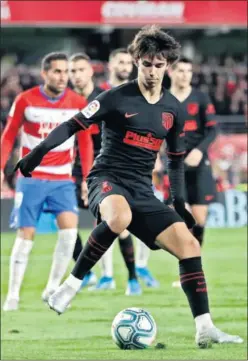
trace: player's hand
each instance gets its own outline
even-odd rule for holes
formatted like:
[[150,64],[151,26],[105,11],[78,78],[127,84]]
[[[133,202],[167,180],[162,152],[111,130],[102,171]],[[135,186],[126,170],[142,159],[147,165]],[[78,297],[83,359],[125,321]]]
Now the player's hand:
[[86,181],[84,181],[86,180],[82,181],[81,186],[81,197],[84,203],[84,206],[87,207],[88,205],[88,189]]
[[184,200],[181,198],[175,198],[173,204],[176,211],[182,218],[186,224],[189,229],[193,228],[193,227],[196,223],[195,219],[194,218],[190,212],[186,209]]
[[24,177],[32,177],[31,172],[40,164],[43,157],[38,150],[34,148],[30,153],[20,160],[19,161],[16,165],[14,169],[14,172],[20,169],[20,171]]
[[184,161],[186,165],[190,166],[191,167],[197,167],[200,163],[202,159],[203,155],[203,154],[199,149],[195,148],[187,155],[187,156]]

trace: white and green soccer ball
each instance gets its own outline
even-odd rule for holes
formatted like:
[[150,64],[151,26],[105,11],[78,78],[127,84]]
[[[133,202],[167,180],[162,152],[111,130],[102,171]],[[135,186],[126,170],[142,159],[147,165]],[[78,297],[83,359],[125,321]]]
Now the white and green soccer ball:
[[157,329],[156,323],[150,313],[142,309],[131,307],[123,310],[117,314],[113,321],[112,326],[111,332],[113,340],[117,344],[119,348],[124,349],[143,349],[147,348],[152,345],[156,337]]

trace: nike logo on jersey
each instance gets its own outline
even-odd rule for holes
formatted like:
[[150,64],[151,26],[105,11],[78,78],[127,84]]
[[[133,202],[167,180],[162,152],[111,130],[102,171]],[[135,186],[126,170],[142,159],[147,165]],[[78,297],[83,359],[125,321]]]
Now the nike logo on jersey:
[[205,284],[204,280],[203,282],[197,282],[197,285],[201,285]]
[[133,113],[131,114],[125,113],[125,118],[129,118],[134,116],[138,114],[139,113]]

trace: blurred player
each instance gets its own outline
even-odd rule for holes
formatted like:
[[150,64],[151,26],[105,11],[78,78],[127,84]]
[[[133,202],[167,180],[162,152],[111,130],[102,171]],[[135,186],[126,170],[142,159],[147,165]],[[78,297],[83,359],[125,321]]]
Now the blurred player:
[[[185,183],[186,187],[185,192],[185,198],[196,221],[196,225],[193,228],[193,233],[202,247],[204,231],[208,210],[208,205],[215,200],[216,192],[216,184],[213,178],[211,166],[208,157],[208,148],[215,139],[217,134],[216,125],[216,120],[214,107],[211,102],[208,96],[200,91],[192,88],[191,83],[193,73],[192,68],[192,62],[183,56],[171,69],[169,73],[171,80],[171,86],[170,91],[181,103],[185,113],[185,124],[184,128],[186,147],[185,168]],[[178,281],[172,283],[174,287],[181,287],[180,282]]]
[[[90,63],[90,59],[87,54],[80,53],[73,55],[70,59],[70,79],[75,91],[79,94],[83,95],[90,102],[96,98],[96,96],[103,92],[103,89],[95,86],[93,82],[93,69]],[[128,284],[126,292],[127,295],[136,295],[141,293],[141,288],[137,280],[135,269],[134,251],[131,236],[128,231],[124,231],[119,237],[119,242],[121,251],[128,270],[129,276]],[[115,282],[113,278],[113,271],[112,248],[102,258],[100,262],[103,274],[96,286],[91,288],[95,290],[103,290],[115,288]],[[129,77],[132,70],[132,59],[125,49],[120,49],[110,56],[110,59],[120,56],[118,62],[123,63],[123,68],[119,68],[119,77],[121,74],[121,79]],[[101,147],[101,125],[93,124],[90,129],[94,146],[94,158],[99,155]],[[73,170],[73,174],[76,178],[78,201],[79,205],[84,206],[80,201],[81,191],[81,163],[77,158]],[[96,283],[96,276],[91,270],[84,278],[82,285],[82,288]],[[82,242],[78,234],[76,245],[74,252],[74,259],[76,260],[82,250]],[[116,84],[117,79],[111,76],[111,80]],[[88,189],[86,183],[82,183],[85,187],[83,191]],[[113,65],[110,61],[111,66]]]
[[[76,115],[52,131],[48,137],[29,154],[19,161],[15,168],[20,170],[24,176],[30,177],[33,171],[40,163],[47,152],[64,142],[82,128],[87,129],[91,124],[103,122],[103,140],[100,154],[96,159],[88,177],[89,195],[89,206],[94,215],[99,220],[97,227],[93,230],[70,275],[48,300],[49,307],[61,315],[79,291],[84,276],[100,259],[121,232],[127,229],[154,250],[159,248],[168,251],[178,259],[181,284],[189,303],[196,327],[196,335],[195,340],[198,347],[208,347],[209,343],[240,343],[244,341],[238,336],[228,335],[217,328],[213,323],[209,307],[207,286],[201,259],[201,249],[199,243],[189,230],[195,224],[192,215],[187,211],[183,197],[184,189],[184,117],[180,103],[176,98],[162,87],[163,78],[168,66],[177,60],[180,46],[173,37],[154,26],[144,28],[138,32],[129,48],[138,69],[138,79],[103,93]],[[152,174],[157,154],[165,138],[167,143],[168,165],[174,209],[159,201],[154,195],[151,188]]]
[[[36,168],[32,178],[17,177],[15,201],[12,217],[17,229],[17,235],[10,258],[9,284],[8,295],[3,307],[4,311],[9,311],[18,309],[21,285],[28,262],[29,255],[32,248],[37,222],[44,209],[56,215],[58,227],[59,227],[57,244],[54,252],[52,264],[48,282],[42,296],[45,302],[59,285],[66,271],[72,256],[77,234],[78,214],[77,202],[75,194],[75,186],[71,176],[74,153],[74,136],[65,143],[47,154],[40,166]],[[18,95],[10,111],[8,122],[1,139],[1,178],[15,140],[21,127],[21,157],[26,155],[45,138],[55,128],[86,105],[86,100],[67,88],[68,78],[68,59],[64,53],[50,53],[42,61],[42,75],[44,82],[44,86],[37,86]],[[78,135],[80,153],[84,160],[84,171],[88,172],[92,165],[93,151],[91,138],[88,132],[80,131]]]
[[[126,230],[121,234],[119,236],[119,244],[128,269],[131,269],[131,275],[134,280],[127,289],[127,294],[133,289],[133,294],[142,292],[136,281],[136,274],[143,280],[148,287],[158,287],[158,283],[151,274],[147,266],[150,252],[146,245],[137,240],[136,273],[134,268],[135,264],[132,238],[129,232]],[[131,56],[125,48],[119,48],[114,50],[110,53],[108,66],[109,74],[109,80],[99,85],[102,89],[107,90],[118,86],[127,83],[133,70],[133,61]],[[92,287],[92,290],[115,288],[115,282],[113,278],[113,245],[103,256],[100,262],[102,269],[103,276],[95,287]]]

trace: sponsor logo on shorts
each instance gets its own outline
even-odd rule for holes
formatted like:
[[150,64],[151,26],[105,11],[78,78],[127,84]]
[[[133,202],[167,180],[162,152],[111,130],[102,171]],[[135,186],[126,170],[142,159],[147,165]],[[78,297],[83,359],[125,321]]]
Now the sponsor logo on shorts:
[[174,118],[173,114],[165,112],[163,112],[162,115],[162,124],[166,130],[168,130],[172,128],[174,120]]
[[100,108],[100,104],[98,100],[95,100],[90,103],[81,111],[84,116],[88,119],[92,117]]
[[102,193],[106,193],[111,191],[113,187],[107,182],[109,181],[105,181],[102,183],[102,187],[101,191]]

